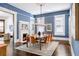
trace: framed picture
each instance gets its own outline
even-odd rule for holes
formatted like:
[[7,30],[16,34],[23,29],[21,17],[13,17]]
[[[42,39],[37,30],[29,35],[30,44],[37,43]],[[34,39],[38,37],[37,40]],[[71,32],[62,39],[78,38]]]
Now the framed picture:
[[52,31],[52,24],[46,24],[46,31]]
[[13,25],[9,25],[9,28],[12,33],[13,30]]
[[22,24],[22,25],[21,29],[24,30],[28,30],[28,24]]

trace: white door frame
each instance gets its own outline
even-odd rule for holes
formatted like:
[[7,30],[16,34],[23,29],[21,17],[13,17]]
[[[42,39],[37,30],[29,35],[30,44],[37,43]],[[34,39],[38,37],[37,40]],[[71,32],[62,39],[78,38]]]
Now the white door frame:
[[13,35],[14,37],[13,36],[14,40],[12,41],[16,42],[17,38],[17,12],[15,12],[11,10],[7,9],[3,7],[0,7],[0,11],[1,11],[12,14],[13,16],[13,26],[14,24],[13,31]]

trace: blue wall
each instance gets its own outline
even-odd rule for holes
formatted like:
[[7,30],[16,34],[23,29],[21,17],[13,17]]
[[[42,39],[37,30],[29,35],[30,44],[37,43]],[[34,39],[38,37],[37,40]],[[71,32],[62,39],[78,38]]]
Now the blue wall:
[[[68,27],[69,23],[69,19],[68,21],[69,17],[69,10],[70,9],[66,10],[54,12],[42,14],[42,17],[45,17],[45,23],[52,23],[52,34],[56,37],[69,37],[69,25]],[[62,15],[60,14],[65,14],[65,36],[54,35],[54,16],[57,15]],[[35,19],[38,19],[36,18],[41,17],[40,13],[39,15],[34,15]],[[49,33],[48,31],[47,33]],[[50,31],[50,33],[51,33],[51,32]]]
[[45,31],[48,33],[52,33],[50,34],[54,33],[54,28],[53,30],[54,26],[54,21],[51,21],[55,19],[54,18],[53,16],[48,16],[46,17],[45,18],[45,23],[48,24],[46,23],[51,23],[52,25],[52,32],[47,32],[45,28]]
[[[21,21],[28,21],[29,22],[30,21],[30,17],[33,17],[33,15],[30,14],[31,14],[25,11],[22,10],[6,3],[0,3],[0,7],[3,7],[8,9],[17,12],[17,22],[21,20]],[[19,34],[19,29],[18,29],[19,28],[19,25],[17,26],[17,34]],[[19,37],[19,35],[18,36],[17,38]],[[18,23],[17,23],[18,24]]]
[[75,56],[79,56],[79,41],[72,39],[72,41],[73,51],[75,55]]

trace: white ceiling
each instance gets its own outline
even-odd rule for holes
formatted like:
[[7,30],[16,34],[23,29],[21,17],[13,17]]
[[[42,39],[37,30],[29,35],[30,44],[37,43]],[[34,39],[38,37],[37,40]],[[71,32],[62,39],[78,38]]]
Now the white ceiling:
[[[42,9],[42,13],[46,13],[58,11],[69,9],[71,5],[71,3],[44,3]],[[40,5],[37,3],[10,3],[10,5],[12,5],[25,11],[30,13],[34,15],[40,14]]]

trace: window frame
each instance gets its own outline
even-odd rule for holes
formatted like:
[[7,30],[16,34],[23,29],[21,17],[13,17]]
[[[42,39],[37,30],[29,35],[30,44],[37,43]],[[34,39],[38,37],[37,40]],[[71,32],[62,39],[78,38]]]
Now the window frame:
[[0,32],[0,34],[4,34],[5,32],[5,20],[0,19],[0,22],[3,22],[3,30],[4,31]]

